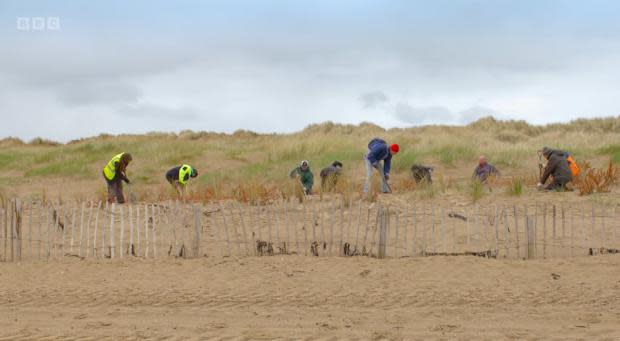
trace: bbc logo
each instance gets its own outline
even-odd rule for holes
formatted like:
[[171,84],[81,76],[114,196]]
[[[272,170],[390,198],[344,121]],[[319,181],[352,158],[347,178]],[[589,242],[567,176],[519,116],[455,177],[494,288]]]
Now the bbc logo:
[[57,17],[18,17],[16,25],[17,30],[22,31],[56,31],[60,30],[60,19]]

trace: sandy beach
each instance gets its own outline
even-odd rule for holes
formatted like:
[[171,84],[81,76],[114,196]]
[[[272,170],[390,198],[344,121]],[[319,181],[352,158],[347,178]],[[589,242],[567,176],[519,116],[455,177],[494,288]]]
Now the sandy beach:
[[342,339],[421,339],[558,339],[620,339],[620,255],[567,259],[522,261],[516,260],[492,260],[475,257],[438,257],[377,260],[365,257],[341,258],[320,258],[289,256],[234,258],[205,258],[193,260],[135,260],[126,262],[68,259],[50,262],[0,264],[0,340],[33,339],[91,340],[108,339],[228,339],[232,340],[279,339],[329,340]]

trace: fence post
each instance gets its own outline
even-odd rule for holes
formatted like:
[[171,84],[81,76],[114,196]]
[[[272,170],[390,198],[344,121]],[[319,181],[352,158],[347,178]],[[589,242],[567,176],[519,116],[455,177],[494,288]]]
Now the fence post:
[[96,245],[98,230],[99,213],[101,206],[101,201],[99,201],[95,215],[95,224],[93,237],[92,252],[92,256],[95,257],[96,257]]
[[520,246],[519,231],[518,216],[518,212],[516,204],[515,206],[513,206],[514,217],[515,227],[515,236],[516,248],[517,260],[520,256]]
[[115,216],[114,218],[115,212],[115,203],[113,203],[111,207],[110,218],[110,246],[109,244],[110,252],[110,258],[113,259],[114,257],[115,249],[114,230]]
[[581,220],[582,240],[582,246],[584,250],[587,250],[587,245],[586,236],[587,234],[585,224],[585,209],[583,205],[581,207]]
[[14,199],[11,199],[7,207],[7,222],[8,232],[10,232],[10,238],[8,234],[4,237],[9,238],[10,255],[10,261],[14,263],[14,217],[15,213],[14,206]]
[[591,217],[591,236],[590,245],[592,252],[592,254],[595,254],[596,247],[595,240],[595,221],[595,214],[596,214],[595,210],[595,206],[596,205],[592,204]]
[[529,259],[533,259],[536,257],[535,238],[535,232],[534,219],[530,216],[526,216],[526,222],[527,244],[527,258]]
[[84,245],[83,241],[84,237],[84,216],[85,206],[85,202],[83,201],[81,205],[80,216],[80,233],[79,252],[79,256],[82,257],[83,253],[83,249]]
[[122,259],[124,255],[125,251],[124,244],[124,235],[125,225],[124,214],[123,205],[119,206],[120,222],[120,234],[119,253],[119,257]]
[[504,243],[505,253],[505,258],[509,258],[510,254],[509,255],[510,243],[510,233],[508,219],[508,215],[506,211],[506,207],[505,206],[502,210],[502,214],[504,218],[504,233],[505,239]]
[[606,241],[605,222],[605,217],[606,213],[605,206],[602,206],[601,211],[601,238],[599,247],[602,248],[603,248],[607,245]]
[[547,240],[547,207],[546,202],[543,206],[543,258],[546,258]]
[[340,233],[339,252],[339,256],[343,256],[344,252],[343,251],[343,244],[345,239],[344,236],[344,224],[345,226],[344,219],[344,202],[344,198],[341,199],[343,200],[339,200],[340,212],[340,216],[339,214],[340,219],[339,221],[340,229]]
[[378,258],[381,259],[385,258],[386,254],[387,242],[387,233],[388,225],[387,221],[389,218],[389,213],[387,209],[383,207],[379,209],[380,214],[379,223],[380,221],[379,228],[379,241],[378,254]]
[[[229,257],[231,256],[230,239],[228,227],[226,221],[225,212],[223,207],[221,203],[219,204],[221,213],[222,211],[223,227],[224,227],[227,244],[227,256]],[[267,216],[269,217],[268,213]]]
[[434,204],[431,204],[431,210],[432,228],[431,232],[432,236],[432,249],[434,254],[436,254],[437,250],[436,251],[435,232],[435,209]]
[[[69,254],[73,254],[74,241],[76,230],[76,226],[75,228],[76,222],[76,218],[77,208],[73,206],[72,211],[71,231],[70,242],[70,249]],[[55,221],[58,222],[59,216],[59,209],[54,208],[54,211],[56,216]],[[55,230],[55,228],[58,224],[57,223],[54,227]],[[63,247],[63,254],[64,252],[64,245]]]
[[413,256],[417,256],[417,247],[416,249],[417,241],[417,211],[417,207],[414,203],[412,214],[413,234],[412,248],[412,252]]
[[495,205],[495,218],[494,222],[495,236],[495,257],[497,258],[499,255],[499,222],[500,216],[499,214],[497,205]]
[[359,203],[358,215],[357,228],[355,240],[354,249],[357,253],[359,237],[361,227],[362,215],[362,201],[360,198]]
[[[300,255],[300,246],[298,237],[298,233],[297,224],[295,223],[293,224],[295,243],[296,241],[296,251],[297,255]],[[302,218],[302,228],[306,229],[303,223],[303,219],[305,219],[305,213],[304,216]]]
[[159,218],[159,209],[157,214],[156,215],[155,208],[156,204],[152,204],[151,206],[152,234],[151,241],[152,239],[152,250],[153,258],[157,258],[157,233],[158,221],[155,220]]
[[302,205],[302,228],[304,232],[304,255],[307,256],[308,254],[308,238],[307,234],[306,217],[306,202],[308,201],[304,201],[301,205]]
[[202,229],[201,224],[200,209],[195,203],[194,208],[194,221],[195,237],[195,241],[193,253],[194,253],[194,257],[200,257],[201,252],[200,248],[201,244],[201,231]]

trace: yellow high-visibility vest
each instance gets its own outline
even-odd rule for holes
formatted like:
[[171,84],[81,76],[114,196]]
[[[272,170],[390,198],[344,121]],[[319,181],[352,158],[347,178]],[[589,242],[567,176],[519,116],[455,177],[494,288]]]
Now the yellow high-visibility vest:
[[[185,185],[187,181],[185,179],[185,175],[189,174],[190,176],[193,168],[189,165],[183,164],[180,169],[179,172],[179,183]],[[188,178],[189,180],[189,175]]]
[[116,169],[115,164],[120,162],[121,157],[125,153],[120,153],[112,158],[104,168],[103,171],[106,178],[107,179],[111,181],[112,180],[113,180],[116,174]]

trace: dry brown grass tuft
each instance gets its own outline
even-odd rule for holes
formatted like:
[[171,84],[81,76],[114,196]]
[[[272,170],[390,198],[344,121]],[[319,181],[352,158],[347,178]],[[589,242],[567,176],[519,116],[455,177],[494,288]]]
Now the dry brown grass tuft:
[[579,195],[589,195],[595,193],[605,193],[610,192],[612,186],[617,183],[620,178],[620,170],[610,161],[608,165],[605,169],[598,169],[589,167],[589,164],[584,164],[582,171],[583,176],[579,181],[575,183],[579,191]]

